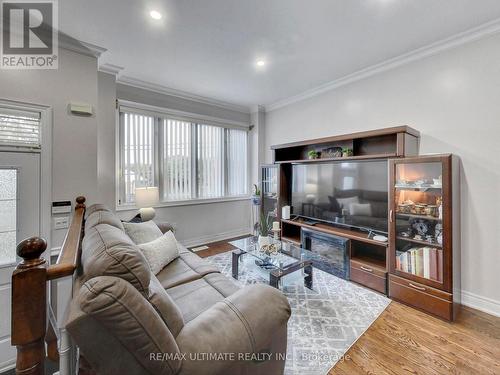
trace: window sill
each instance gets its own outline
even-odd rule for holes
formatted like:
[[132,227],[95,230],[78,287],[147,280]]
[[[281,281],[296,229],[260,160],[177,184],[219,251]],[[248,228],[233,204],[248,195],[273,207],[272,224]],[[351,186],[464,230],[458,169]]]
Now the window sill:
[[[230,197],[219,198],[203,199],[198,199],[179,201],[162,202],[154,206],[154,208],[170,207],[179,206],[186,206],[207,204],[238,201],[250,200],[250,195],[244,195],[246,196]],[[139,210],[136,206],[132,204],[125,205],[116,205],[116,211],[126,211]]]

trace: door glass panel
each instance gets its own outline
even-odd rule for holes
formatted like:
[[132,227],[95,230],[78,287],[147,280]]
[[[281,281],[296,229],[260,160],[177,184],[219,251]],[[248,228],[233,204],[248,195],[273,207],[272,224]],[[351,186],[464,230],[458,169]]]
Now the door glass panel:
[[16,255],[15,250],[16,246],[17,216],[17,169],[0,169],[0,266],[14,263],[16,260]]
[[443,278],[443,244],[442,189],[442,164],[438,162],[424,162],[420,163],[406,163],[396,164],[396,171],[394,191],[396,214],[395,226],[396,234],[396,269],[402,272],[409,273],[424,278],[442,282]]

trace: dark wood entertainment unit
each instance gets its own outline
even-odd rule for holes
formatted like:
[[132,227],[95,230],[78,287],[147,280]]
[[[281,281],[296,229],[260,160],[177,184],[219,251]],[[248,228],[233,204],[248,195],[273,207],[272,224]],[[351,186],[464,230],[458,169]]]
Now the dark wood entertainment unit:
[[[460,289],[459,222],[459,202],[458,159],[452,155],[418,156],[420,133],[406,125],[376,130],[335,136],[271,146],[274,160],[273,167],[277,169],[277,219],[281,221],[281,234],[283,240],[301,245],[302,228],[349,239],[350,280],[385,294],[394,299],[447,320],[453,320],[459,302],[459,294],[452,291]],[[356,160],[375,160],[386,159],[388,164],[389,186],[388,219],[388,242],[377,241],[367,232],[344,226],[319,222],[312,225],[302,218],[281,219],[281,207],[291,204],[292,164],[329,163]],[[348,156],[334,155],[331,150],[350,149]],[[308,157],[312,150],[320,156],[314,159]]]

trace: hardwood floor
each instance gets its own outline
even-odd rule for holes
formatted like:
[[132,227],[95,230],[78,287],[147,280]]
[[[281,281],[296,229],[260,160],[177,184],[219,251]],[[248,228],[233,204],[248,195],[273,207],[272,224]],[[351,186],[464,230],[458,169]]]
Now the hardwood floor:
[[347,352],[344,360],[340,362],[330,371],[329,375],[382,374],[500,374],[500,318],[495,317],[467,307],[463,307],[455,323],[448,323],[396,302],[392,302],[389,306],[357,342]]
[[[457,374],[500,374],[500,318],[495,317],[467,307],[462,308],[455,323],[448,323],[412,308],[393,301],[373,324],[347,352],[344,359],[331,369],[328,375],[385,374],[429,374],[434,375]],[[209,249],[197,252],[202,258],[234,249],[227,240],[208,244]]]

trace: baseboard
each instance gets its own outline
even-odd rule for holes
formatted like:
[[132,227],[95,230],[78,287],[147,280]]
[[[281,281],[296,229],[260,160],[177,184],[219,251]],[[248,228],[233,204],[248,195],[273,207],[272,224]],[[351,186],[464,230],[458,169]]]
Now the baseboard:
[[476,294],[466,291],[461,291],[461,304],[481,311],[495,316],[500,317],[500,302],[486,297],[480,296]]
[[198,237],[180,241],[184,246],[189,247],[194,247],[213,242],[222,241],[227,239],[245,235],[251,233],[250,228],[246,227],[229,231],[216,234],[212,234]]

